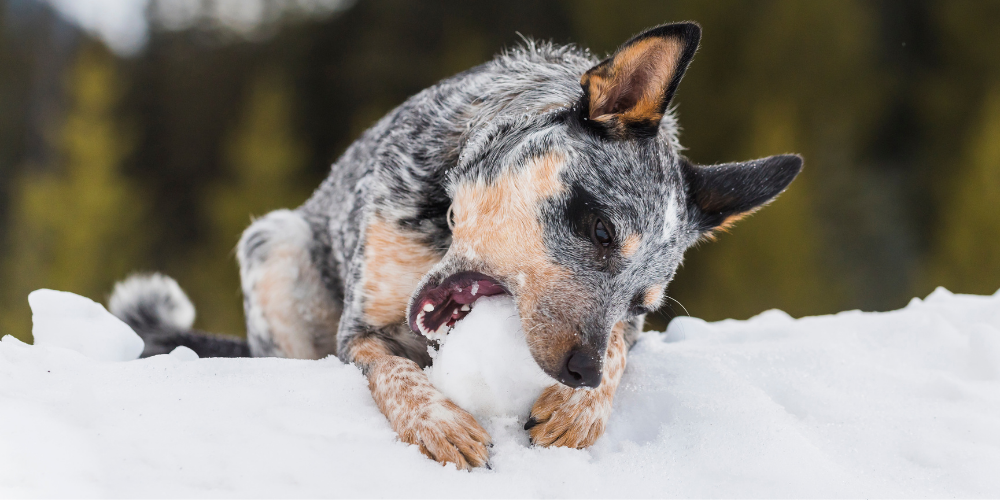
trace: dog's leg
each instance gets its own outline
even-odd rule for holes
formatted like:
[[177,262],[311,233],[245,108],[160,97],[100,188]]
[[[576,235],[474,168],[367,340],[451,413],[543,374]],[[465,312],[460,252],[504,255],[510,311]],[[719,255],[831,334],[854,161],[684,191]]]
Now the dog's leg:
[[317,249],[319,243],[311,226],[299,213],[287,210],[277,210],[257,220],[245,230],[237,247],[247,324],[248,343],[253,356],[270,356],[303,359],[318,359],[336,352],[336,333],[343,303],[324,282],[321,266],[330,264]]
[[393,354],[393,342],[376,335],[355,338],[349,345],[349,357],[366,374],[374,401],[403,442],[417,445],[425,455],[437,461],[454,463],[460,470],[486,465],[491,438],[471,415],[454,404],[433,387],[427,377],[414,361]]
[[631,330],[639,328],[637,322],[619,322],[612,331],[609,341],[601,384],[595,389],[574,389],[561,384],[555,384],[547,388],[534,404],[525,429],[530,431],[531,442],[536,445],[547,446],[562,446],[574,448],[586,448],[593,444],[604,432],[606,423],[611,414],[613,399],[626,365],[627,346],[626,337],[631,336]]
[[425,273],[440,260],[442,254],[425,243],[423,234],[408,230],[379,216],[373,216],[367,221],[363,235],[363,252],[357,252],[346,273],[344,308],[338,335],[340,358],[361,368],[368,380],[373,399],[402,441],[419,446],[423,453],[434,460],[453,463],[463,470],[484,465],[488,457],[489,436],[471,415],[451,402],[432,386],[421,367],[431,363],[425,338],[410,331],[405,315],[409,298]]

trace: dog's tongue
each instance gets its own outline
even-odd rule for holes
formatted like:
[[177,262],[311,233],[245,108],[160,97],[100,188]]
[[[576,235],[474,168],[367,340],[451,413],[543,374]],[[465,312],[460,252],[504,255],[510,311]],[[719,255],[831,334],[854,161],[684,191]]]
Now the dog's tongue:
[[481,297],[497,295],[506,292],[501,286],[490,280],[477,280],[470,283],[461,284],[457,283],[451,283],[451,300],[461,304],[471,304]]

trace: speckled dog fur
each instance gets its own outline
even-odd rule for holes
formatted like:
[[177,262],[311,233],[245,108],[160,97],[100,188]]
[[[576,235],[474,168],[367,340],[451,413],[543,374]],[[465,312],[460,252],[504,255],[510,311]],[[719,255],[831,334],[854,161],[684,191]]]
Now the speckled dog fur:
[[490,437],[473,418],[432,387],[420,368],[429,364],[428,339],[410,326],[429,324],[423,313],[452,303],[422,300],[457,273],[474,272],[490,277],[515,299],[534,360],[555,379],[534,406],[526,427],[537,445],[588,447],[603,433],[628,350],[642,327],[644,314],[657,308],[685,250],[710,232],[763,205],[784,190],[801,169],[801,158],[789,155],[708,167],[694,166],[680,155],[677,125],[668,105],[700,39],[700,28],[693,22],[659,26],[635,37],[602,62],[581,48],[530,42],[414,95],[362,135],[332,167],[329,177],[301,208],[274,212],[254,222],[244,233],[238,248],[251,354],[314,359],[333,354],[365,371],[374,399],[402,441],[418,445],[430,458],[467,468],[486,464]]

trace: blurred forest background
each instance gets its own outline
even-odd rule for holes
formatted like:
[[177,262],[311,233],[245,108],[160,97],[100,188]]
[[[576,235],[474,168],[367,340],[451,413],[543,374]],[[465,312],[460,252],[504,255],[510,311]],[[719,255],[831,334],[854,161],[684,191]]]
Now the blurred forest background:
[[[199,308],[198,328],[240,335],[244,332],[234,245],[252,216],[302,203],[346,146],[384,113],[437,80],[481,63],[525,36],[579,44],[603,55],[641,29],[667,21],[696,20],[704,27],[703,43],[676,97],[688,156],[703,165],[796,151],[806,158],[804,173],[778,201],[713,242],[692,250],[669,292],[693,315],[708,319],[745,318],[772,307],[799,317],[848,309],[889,310],[942,285],[956,292],[992,294],[1000,283],[1000,2],[894,0],[858,1],[443,1],[439,2],[311,0],[123,0],[132,16],[92,6],[115,4],[115,0],[0,0],[0,333],[31,340],[27,293],[41,287],[72,291],[103,302],[115,281],[135,270],[159,270],[176,278]],[[675,305],[650,321],[657,328],[680,309]],[[119,21],[117,33],[99,26]]]

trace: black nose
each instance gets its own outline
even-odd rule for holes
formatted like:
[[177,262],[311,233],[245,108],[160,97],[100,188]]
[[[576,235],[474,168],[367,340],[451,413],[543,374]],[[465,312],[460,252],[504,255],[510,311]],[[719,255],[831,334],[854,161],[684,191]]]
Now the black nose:
[[599,358],[585,351],[573,349],[567,357],[560,374],[559,380],[565,385],[575,388],[582,387],[596,387],[600,385],[601,379],[601,367]]

